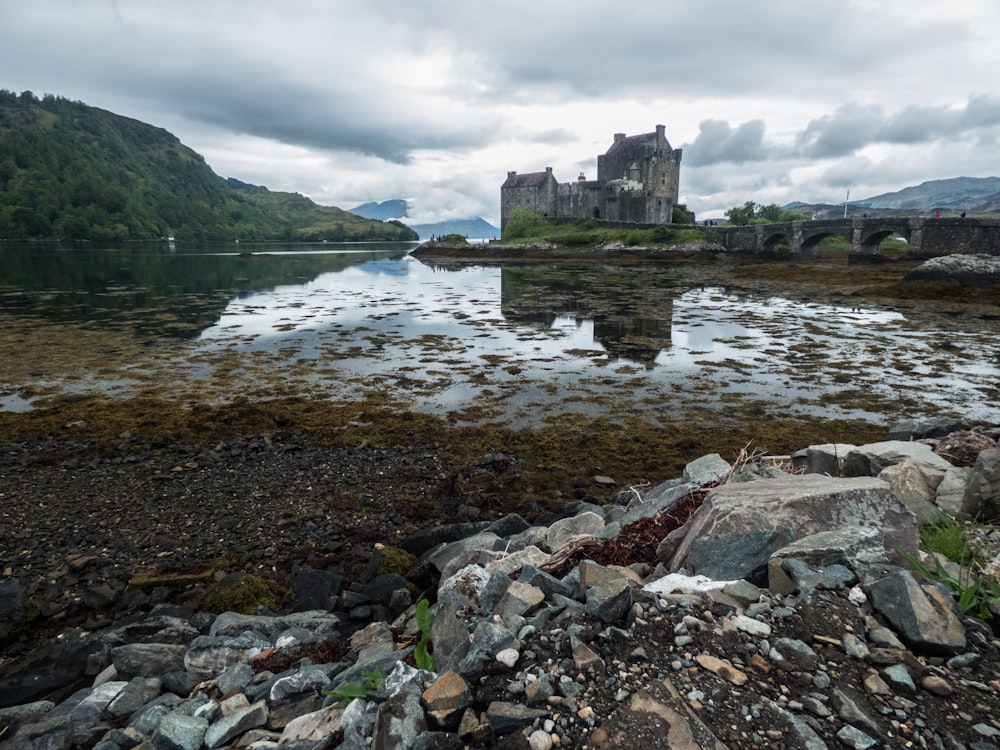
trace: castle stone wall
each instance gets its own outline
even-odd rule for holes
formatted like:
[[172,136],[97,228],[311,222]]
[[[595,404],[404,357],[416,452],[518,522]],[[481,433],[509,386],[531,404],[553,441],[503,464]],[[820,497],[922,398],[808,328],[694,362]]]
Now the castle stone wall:
[[606,154],[598,156],[598,180],[592,181],[580,180],[574,183],[559,184],[548,167],[544,173],[517,174],[511,171],[501,188],[501,231],[515,210],[526,209],[546,218],[592,218],[630,224],[666,224],[672,222],[672,212],[678,196],[681,149],[672,149],[666,138],[664,126],[658,125],[655,132],[629,137],[619,133],[614,136],[614,142]]

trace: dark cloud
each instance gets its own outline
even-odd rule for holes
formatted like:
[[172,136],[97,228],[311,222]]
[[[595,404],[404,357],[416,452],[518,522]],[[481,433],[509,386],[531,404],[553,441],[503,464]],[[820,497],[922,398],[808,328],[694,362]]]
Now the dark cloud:
[[812,158],[830,158],[850,155],[873,141],[884,120],[882,108],[877,105],[863,105],[853,102],[839,106],[834,113],[812,120],[796,138],[796,148],[802,155]]
[[[961,13],[945,14],[927,0],[865,3],[790,0],[639,3],[619,7],[595,0],[507,0],[503,7],[450,0],[286,0],[280,4],[248,0],[177,0],[165,3],[42,0],[5,4],[0,27],[0,60],[7,88],[66,96],[181,132],[194,149],[207,142],[224,154],[226,139],[267,150],[255,164],[283,168],[282,156],[302,151],[313,172],[297,174],[290,163],[274,182],[321,186],[327,195],[346,185],[352,197],[377,189],[387,199],[394,189],[447,201],[442,179],[454,186],[453,203],[465,194],[483,202],[482,214],[496,214],[497,186],[508,168],[536,168],[518,161],[525,150],[559,170],[593,171],[593,145],[603,133],[648,131],[655,122],[667,122],[672,139],[685,139],[682,190],[733,206],[762,192],[834,189],[887,175],[908,180],[913,172],[968,168],[1000,172],[996,143],[1000,135],[1000,95],[995,93],[996,45],[987,32],[1000,23],[1000,7],[992,0],[966,0]],[[921,147],[894,165],[875,153]]]
[[699,124],[699,134],[693,143],[683,145],[685,165],[694,167],[723,162],[738,164],[765,160],[769,156],[764,143],[765,123],[761,120],[754,120],[741,124],[734,129],[726,122],[718,120],[705,120]]

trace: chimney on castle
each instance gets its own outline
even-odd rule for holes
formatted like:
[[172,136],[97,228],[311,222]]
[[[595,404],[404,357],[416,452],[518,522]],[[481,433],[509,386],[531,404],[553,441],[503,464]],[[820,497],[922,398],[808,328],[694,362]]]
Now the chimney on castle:
[[616,143],[625,139],[627,134],[623,133],[615,133],[614,136],[614,142]]
[[579,182],[583,182],[586,180],[584,171],[579,174],[578,180]]
[[656,125],[656,132],[657,140],[660,141],[665,140],[665,125]]

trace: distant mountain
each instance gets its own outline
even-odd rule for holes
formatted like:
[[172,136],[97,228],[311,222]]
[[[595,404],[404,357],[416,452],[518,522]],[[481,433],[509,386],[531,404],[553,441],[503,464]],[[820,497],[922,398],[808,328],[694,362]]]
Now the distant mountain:
[[385,221],[393,219],[401,219],[408,216],[408,202],[401,199],[395,199],[382,202],[368,202],[348,210],[349,212],[362,217],[373,220]]
[[947,179],[929,181],[891,193],[886,193],[852,203],[868,208],[916,210],[943,209],[951,209],[978,212],[981,206],[995,204],[1000,198],[1000,177],[975,178],[967,177],[958,177]]
[[14,93],[0,89],[0,239],[133,240],[172,237],[182,241],[227,240],[417,240],[417,233],[402,224],[371,221],[334,207],[320,206],[300,194],[275,192],[235,180],[228,182],[213,172],[201,157],[164,129],[53,95],[39,99],[30,92]]
[[[460,219],[424,224],[408,224],[408,226],[418,233],[421,239],[428,239],[434,236],[442,236],[448,234],[459,234],[469,238],[486,238],[499,237],[500,229],[479,217]],[[384,220],[408,218],[409,203],[402,199],[393,199],[380,202],[368,202],[349,210],[350,212],[366,218]]]
[[[847,216],[898,216],[902,215],[925,216],[938,211],[947,216],[957,216],[964,212],[969,216],[994,216],[1000,214],[1000,177],[975,178],[965,177],[929,181],[891,193],[886,193],[868,198],[848,201]],[[808,204],[796,201],[781,207],[818,219],[841,218],[845,215],[845,207],[843,202],[835,204]]]
[[427,224],[416,224],[408,225],[418,233],[422,239],[427,239],[433,236],[439,237],[449,234],[459,234],[471,239],[500,237],[500,229],[479,217],[469,219],[460,219]]

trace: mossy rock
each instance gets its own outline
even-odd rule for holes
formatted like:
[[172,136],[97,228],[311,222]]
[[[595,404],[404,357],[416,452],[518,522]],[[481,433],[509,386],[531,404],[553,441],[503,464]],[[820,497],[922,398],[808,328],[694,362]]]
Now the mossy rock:
[[400,548],[388,546],[380,547],[381,557],[378,563],[377,570],[378,574],[389,573],[393,573],[405,577],[407,573],[412,567],[416,560],[416,556]]
[[220,613],[228,611],[251,615],[256,614],[261,605],[274,612],[282,610],[293,598],[294,592],[289,586],[274,579],[267,579],[252,575],[240,576],[235,582],[223,582],[211,587],[201,598],[198,605],[201,609],[215,613]]

